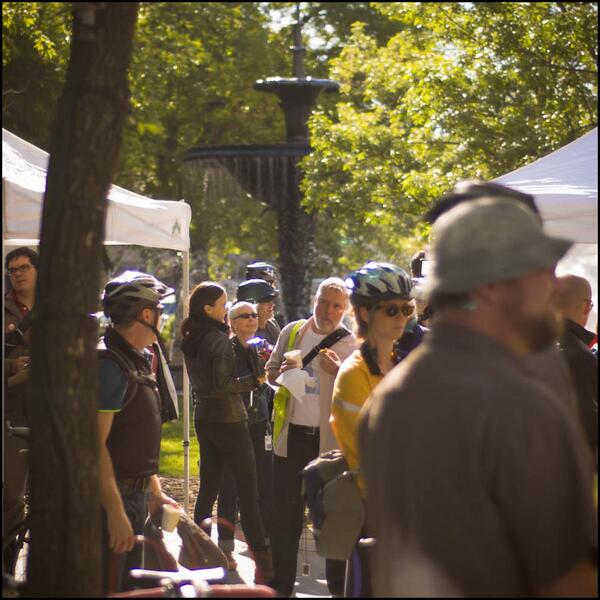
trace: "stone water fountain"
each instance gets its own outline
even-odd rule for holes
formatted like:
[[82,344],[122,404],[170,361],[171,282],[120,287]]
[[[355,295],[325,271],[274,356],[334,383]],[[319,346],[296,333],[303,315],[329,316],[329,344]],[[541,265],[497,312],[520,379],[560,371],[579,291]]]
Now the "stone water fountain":
[[284,111],[287,135],[286,143],[212,146],[199,146],[187,150],[184,160],[189,179],[197,188],[193,192],[216,198],[229,193],[244,193],[276,210],[278,225],[279,268],[283,299],[288,321],[303,317],[310,308],[311,269],[314,252],[315,219],[301,207],[302,194],[300,190],[301,172],[297,164],[311,151],[309,143],[308,119],[321,92],[331,92],[339,90],[339,84],[333,80],[315,79],[305,76],[303,59],[306,50],[302,45],[302,24],[297,8],[298,20],[294,27],[293,74],[291,78],[271,77],[256,81],[254,89],[276,94]]

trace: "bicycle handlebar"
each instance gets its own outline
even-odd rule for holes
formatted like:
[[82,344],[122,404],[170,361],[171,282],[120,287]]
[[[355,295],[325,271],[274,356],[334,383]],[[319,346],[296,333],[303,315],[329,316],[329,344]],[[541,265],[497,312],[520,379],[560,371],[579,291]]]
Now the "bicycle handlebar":
[[212,580],[221,580],[225,575],[225,571],[221,566],[215,568],[191,570],[184,572],[159,571],[155,570],[137,569],[132,569],[130,572],[131,577],[138,579],[156,579],[160,580],[165,579],[178,584],[204,582]]
[[6,421],[7,430],[7,434],[15,437],[19,437],[26,440],[30,439],[30,428],[26,427],[12,426],[10,420]]
[[189,597],[190,591],[196,597],[248,598],[269,598],[276,597],[276,591],[269,587],[264,585],[230,584],[208,584],[207,581],[222,579],[225,573],[222,567],[210,569],[201,569],[184,572],[174,572],[138,569],[131,570],[130,575],[136,579],[158,579],[163,587],[113,594],[109,595],[114,598],[119,597],[143,597],[143,591],[149,597],[148,593],[153,597],[161,597],[160,589],[165,594],[166,588],[171,585],[182,591],[186,587],[191,586],[189,591],[184,595]]

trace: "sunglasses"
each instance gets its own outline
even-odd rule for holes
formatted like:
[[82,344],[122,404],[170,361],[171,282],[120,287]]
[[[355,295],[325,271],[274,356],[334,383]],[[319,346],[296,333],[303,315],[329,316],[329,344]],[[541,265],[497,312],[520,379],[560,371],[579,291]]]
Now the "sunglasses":
[[258,318],[258,314],[256,313],[242,313],[244,314],[236,315],[238,316],[232,318],[232,320],[241,319],[245,319],[254,318],[254,319]]
[[376,310],[379,309],[383,310],[384,314],[388,317],[392,318],[397,316],[400,312],[404,317],[408,317],[413,314],[415,307],[409,304],[408,305],[398,306],[399,305],[377,306],[375,308]]

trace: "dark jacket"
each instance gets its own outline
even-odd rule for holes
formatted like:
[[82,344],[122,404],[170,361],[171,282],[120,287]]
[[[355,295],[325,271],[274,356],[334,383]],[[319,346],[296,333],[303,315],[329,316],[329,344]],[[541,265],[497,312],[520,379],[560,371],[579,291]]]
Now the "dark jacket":
[[241,395],[255,389],[258,385],[257,378],[252,374],[236,378],[236,359],[233,347],[225,326],[210,318],[195,319],[189,332],[185,337],[182,346],[186,366],[192,386],[196,421],[223,423],[233,423],[247,420],[247,413]]
[[408,323],[402,336],[394,345],[394,350],[398,362],[402,361],[413,350],[421,343],[428,329],[419,324],[415,318]]
[[570,319],[565,319],[565,330],[559,344],[560,348],[564,354],[569,366],[578,399],[579,413],[580,420],[590,446],[593,452],[597,451],[598,424],[597,418],[598,400],[598,362],[588,345],[595,335]]
[[[264,363],[259,357],[255,346],[250,345],[246,348],[240,343],[237,337],[233,337],[232,341],[236,358],[236,375],[239,377],[250,375],[254,375],[255,377],[264,376]],[[256,423],[263,422],[269,418],[269,414],[270,386],[265,383],[255,390],[243,393],[242,398],[248,414],[248,419],[249,425]]]
[[[26,410],[26,396],[28,385],[28,379],[14,385],[9,385],[8,380],[11,361],[22,356],[29,354],[29,344],[28,339],[30,330],[24,335],[19,334],[17,329],[24,318],[14,300],[13,295],[9,291],[4,298],[4,339],[5,345],[4,370],[4,420],[10,420],[13,426],[22,426],[27,425]],[[7,346],[6,342],[10,337],[14,338],[14,342]]]

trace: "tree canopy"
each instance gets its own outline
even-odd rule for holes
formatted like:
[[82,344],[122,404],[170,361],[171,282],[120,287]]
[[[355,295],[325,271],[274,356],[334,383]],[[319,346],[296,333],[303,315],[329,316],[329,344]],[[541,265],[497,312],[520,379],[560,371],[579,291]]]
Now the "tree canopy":
[[[318,212],[316,277],[343,272],[369,259],[384,258],[405,264],[427,231],[417,221],[430,202],[462,178],[498,176],[555,149],[590,130],[597,122],[597,4],[588,2],[358,3],[306,2],[300,8],[308,20],[305,27],[306,73],[315,77],[330,77],[342,83],[341,95],[324,95],[311,121],[312,154],[304,160],[306,207]],[[177,200],[185,195],[193,210],[193,265],[201,275],[222,278],[234,275],[243,259],[277,259],[277,225],[271,209],[242,195],[224,196],[212,204],[185,187],[184,152],[195,145],[281,142],[285,138],[283,114],[274,96],[252,90],[256,78],[291,74],[290,25],[295,17],[295,3],[213,2],[141,3],[130,76],[131,107],[115,182],[151,197]],[[3,118],[6,128],[47,149],[54,105],[64,80],[70,29],[69,3],[3,2]]]
[[[379,247],[383,249],[409,233],[432,200],[463,178],[494,178],[570,142],[597,124],[597,5],[593,3],[416,3],[373,3],[383,16],[402,25],[402,30],[383,45],[358,22],[352,27],[352,36],[338,58],[332,59],[330,76],[342,83],[342,95],[335,111],[315,113],[311,123],[313,153],[303,160],[307,174],[304,183],[307,205],[329,213],[340,228],[343,240],[348,236],[363,249],[355,248],[362,260],[370,256],[373,232],[377,230]],[[363,237],[353,235],[358,228],[364,232]]]

